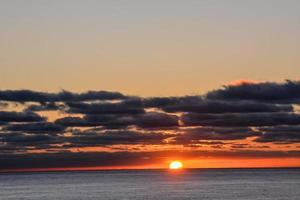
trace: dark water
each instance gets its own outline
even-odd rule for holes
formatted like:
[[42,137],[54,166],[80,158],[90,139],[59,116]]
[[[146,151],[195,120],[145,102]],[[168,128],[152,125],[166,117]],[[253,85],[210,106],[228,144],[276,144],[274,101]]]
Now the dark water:
[[29,173],[18,173],[0,174],[0,200],[6,200],[98,200],[129,199],[127,200],[146,199],[161,200],[178,199],[233,200],[300,200],[300,169],[199,169],[197,170],[185,170],[180,172],[176,172],[165,170],[142,170],[120,171],[69,172]]

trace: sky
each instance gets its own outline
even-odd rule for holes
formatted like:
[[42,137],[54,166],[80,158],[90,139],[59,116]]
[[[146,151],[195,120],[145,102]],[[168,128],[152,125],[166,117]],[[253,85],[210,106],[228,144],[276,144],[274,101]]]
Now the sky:
[[1,0],[0,5],[0,170],[54,169],[101,168],[164,168],[172,159],[183,160],[186,167],[282,167],[299,166],[300,160],[300,95],[299,68],[300,58],[300,2],[296,0],[223,0],[190,1],[168,0],[117,0],[113,1],[45,0]]
[[97,89],[120,91],[130,95],[157,96],[182,95],[203,93],[236,80],[245,79],[264,81],[281,81],[287,79],[297,79],[300,71],[299,65],[300,31],[300,2],[296,0],[255,0],[247,1],[231,0],[187,1],[169,0],[149,1],[137,0],[95,1],[91,0],[83,1],[74,0],[70,1],[34,0],[19,1],[13,0],[2,0],[0,4],[0,65],[1,69],[0,80],[0,89],[24,89],[28,88],[41,91],[58,91],[62,89],[80,92],[92,89]]

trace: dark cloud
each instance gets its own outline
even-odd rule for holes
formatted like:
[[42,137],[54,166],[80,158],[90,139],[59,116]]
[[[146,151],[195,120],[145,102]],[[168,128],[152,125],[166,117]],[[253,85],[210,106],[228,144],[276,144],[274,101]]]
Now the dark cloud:
[[104,126],[107,128],[121,128],[136,124],[136,117],[141,115],[134,115],[136,114],[130,115],[124,114],[110,115],[112,114],[107,115],[86,115],[83,119],[88,122],[96,124],[98,123],[99,125]]
[[6,101],[25,102],[47,102],[68,101],[79,101],[100,100],[106,100],[123,99],[128,98],[122,94],[118,92],[98,91],[90,91],[82,93],[74,93],[66,91],[64,91],[57,93],[53,93],[39,92],[28,90],[3,90],[1,91],[0,92],[0,100]]
[[85,131],[83,132],[79,131],[74,133],[73,136],[65,138],[69,146],[75,147],[92,146],[114,145],[129,144],[140,144],[138,145],[145,144],[164,144],[163,140],[168,138],[173,135],[156,132],[131,131],[129,130],[107,130],[105,131]]
[[222,141],[227,140],[237,140],[244,139],[248,137],[260,136],[262,134],[258,132],[246,127],[221,127],[223,128],[217,127],[198,127],[196,128],[190,128],[182,130],[182,133],[175,137],[173,142],[177,144],[200,144],[202,139],[203,140],[218,140]]
[[[3,130],[0,134],[0,147],[2,142],[8,146],[13,147],[11,146],[20,147],[29,146],[35,149],[39,149],[42,147],[46,150],[53,147],[50,145],[56,144],[61,145],[56,147],[57,149],[64,150],[68,148],[75,147],[91,147],[98,146],[121,145],[150,145],[165,144],[164,140],[173,136],[172,134],[165,134],[161,132],[148,131],[140,130],[129,130],[125,129],[117,130],[93,129],[85,130],[73,130],[71,136],[70,134],[66,136],[64,135],[52,134],[51,131],[58,133],[54,130],[48,131],[47,135],[45,128],[49,129],[49,125],[43,129],[39,127],[34,127],[33,129],[30,125],[29,131],[30,133],[7,131],[9,130]],[[44,133],[42,134],[35,134],[37,133]]]
[[262,103],[247,101],[243,101],[233,102],[227,101],[205,100],[199,100],[201,101],[191,103],[189,102],[184,102],[168,106],[163,107],[162,109],[167,112],[185,112],[208,113],[245,113],[266,112],[289,112],[293,111],[293,107],[290,105],[278,105],[272,104]]
[[67,135],[57,134],[58,132],[64,130],[50,123],[46,124],[35,123],[37,124],[18,124],[9,127],[5,127],[0,134],[0,148],[5,152],[12,154],[22,151],[26,154],[26,150],[41,149],[47,151],[54,149],[61,151],[70,148],[105,146],[116,145],[158,145],[165,144],[165,139],[172,137],[174,136],[170,133],[166,134],[158,131],[132,130],[123,129],[111,130],[93,128],[88,130],[74,130],[69,133],[72,133]]
[[109,128],[118,127],[126,127],[131,125],[135,125],[144,128],[156,128],[173,127],[178,126],[178,118],[176,115],[172,115],[164,113],[152,112],[141,114],[138,115],[134,114],[129,115],[127,114],[106,114],[98,115],[100,114],[95,115],[95,114],[86,115],[83,117],[67,117],[56,120],[55,123],[65,126],[78,127],[102,126]]
[[0,111],[0,122],[35,122],[44,121],[45,119],[46,118],[42,117],[35,113],[31,112],[10,112]]
[[46,102],[48,103],[42,103],[38,105],[30,105],[24,110],[27,111],[31,112],[44,111],[63,111],[65,109],[65,105],[63,104],[58,104],[55,102],[48,102],[50,103]]
[[[125,166],[136,165],[137,162],[141,165],[158,160],[163,159],[160,157],[154,157],[148,153],[136,152],[138,153],[122,152],[117,152],[113,153],[105,152],[93,152],[89,153],[79,152],[73,153],[69,152],[69,153],[64,152],[62,153],[33,154],[21,154],[12,156],[3,154],[0,154],[0,170],[11,169],[23,169],[30,168],[28,169],[41,168],[54,168],[77,167],[84,167],[103,166],[101,167],[110,166]],[[148,157],[151,156],[151,159]]]
[[47,122],[38,122],[36,123],[31,123],[13,124],[9,125],[4,127],[3,129],[7,131],[15,131],[31,133],[59,133],[64,131],[65,129],[65,127],[53,123]]
[[143,99],[143,103],[146,108],[152,108],[150,107],[156,108],[160,108],[173,105],[181,104],[185,105],[192,104],[196,104],[204,100],[203,99],[201,96],[183,96],[181,97],[157,97],[145,98]]
[[[190,152],[184,156],[209,156],[216,156],[281,157],[300,157],[298,152],[287,152],[287,146],[284,152],[261,151],[245,151],[257,147],[258,143],[272,147],[267,143],[280,144],[288,144],[293,148],[292,143],[300,143],[300,116],[295,105],[300,103],[300,81],[288,81],[284,83],[267,82],[263,83],[244,83],[236,85],[230,85],[218,90],[211,91],[204,95],[169,97],[153,97],[149,98],[126,96],[118,92],[94,91],[75,93],[64,91],[56,93],[38,92],[27,90],[0,90],[0,133],[0,168],[44,167],[107,166],[121,165],[140,162],[145,164],[142,155],[154,159],[154,155],[160,159],[165,156],[179,155],[178,151],[171,153],[162,152],[140,153],[136,152],[104,153],[73,153],[67,152],[73,147],[81,151],[81,147],[104,147],[111,150],[118,151],[124,150],[122,146],[127,150],[141,151],[141,146],[152,145],[167,145],[175,148],[177,144],[187,147],[209,146],[218,150],[224,149],[224,152]],[[30,154],[28,150],[39,150],[46,154]],[[41,110],[49,119],[38,114]],[[22,109],[24,112],[13,112]],[[95,159],[95,155],[99,156],[99,160]],[[1,164],[7,160],[6,166]]]
[[140,100],[127,100],[116,103],[90,103],[74,102],[70,102],[66,104],[70,107],[69,108],[68,112],[72,113],[91,114],[139,114],[144,113],[144,109]]
[[103,124],[103,122],[101,121],[90,122],[86,117],[82,118],[83,117],[66,117],[55,120],[55,123],[66,127],[88,127],[99,126]]
[[255,141],[260,142],[267,142],[282,143],[286,144],[287,143],[300,143],[300,126],[276,126],[272,127],[264,127],[259,129],[263,134],[263,135],[255,140]]
[[57,140],[57,138],[56,136],[44,134],[42,135],[19,133],[13,133],[9,132],[11,133],[2,133],[0,136],[0,141],[6,143],[7,146],[21,147],[24,146],[31,146],[35,148],[42,145],[43,147],[44,148],[48,148],[50,143],[51,144],[57,143],[61,140]]
[[[6,122],[4,122],[0,121],[0,126],[5,125],[8,123]],[[0,127],[0,128],[1,128],[2,127]]]
[[148,128],[165,127],[171,127],[178,126],[178,117],[175,115],[171,115],[163,113],[151,112],[147,113],[146,113],[140,117],[137,118],[136,123],[139,126],[144,128]]
[[104,127],[108,129],[116,129],[125,128],[131,125],[135,125],[136,123],[136,119],[130,116],[109,115],[89,115],[82,118],[78,117],[67,117],[56,120],[55,124],[56,123],[67,127],[93,127],[100,126]]
[[300,124],[300,114],[290,113],[239,113],[231,114],[233,113],[227,114],[207,114],[187,113],[189,114],[184,114],[181,120],[185,125],[190,126],[221,126],[228,127],[233,126],[231,127],[240,126],[264,126],[285,125],[296,125]]
[[279,102],[283,103],[290,102],[294,102],[299,103],[300,97],[300,81],[291,81],[289,80],[284,83],[267,82],[257,83],[249,83],[245,82],[237,85],[230,85],[226,86],[222,89],[215,90],[207,94],[207,98],[211,99],[232,100],[254,100],[272,102]]
[[68,127],[87,127],[100,126],[104,126],[107,128],[115,128],[113,127],[120,128],[124,128],[131,125],[135,125],[136,123],[136,117],[129,115],[120,115],[108,114],[104,114],[102,115],[86,115],[83,117],[66,117],[58,119],[54,122],[57,124]]

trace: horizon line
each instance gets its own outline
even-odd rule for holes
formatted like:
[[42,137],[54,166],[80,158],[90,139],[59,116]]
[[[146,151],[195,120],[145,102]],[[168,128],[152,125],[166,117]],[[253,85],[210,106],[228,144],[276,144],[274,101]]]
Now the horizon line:
[[[41,173],[62,172],[85,172],[106,171],[170,171],[170,169],[166,167],[167,168],[97,168],[97,169],[82,167],[84,168],[67,168],[63,169],[57,168],[47,168],[27,169],[18,169],[0,170],[0,176],[1,174],[14,173]],[[183,168],[177,171],[194,170],[222,170],[239,169],[243,170],[250,169],[258,169],[256,170],[265,169],[300,169],[300,165],[298,166],[289,166],[283,167],[285,166],[264,167],[194,167],[189,167]]]

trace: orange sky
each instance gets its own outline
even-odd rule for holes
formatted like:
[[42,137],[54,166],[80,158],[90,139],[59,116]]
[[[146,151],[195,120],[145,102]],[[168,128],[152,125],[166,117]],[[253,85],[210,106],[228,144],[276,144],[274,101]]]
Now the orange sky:
[[168,0],[164,1],[91,1],[87,2],[75,1],[49,1],[39,2],[28,0],[23,2],[5,1],[0,3],[1,22],[2,30],[0,34],[0,70],[0,89],[13,89],[28,88],[44,91],[57,91],[61,88],[74,91],[98,90],[98,89],[118,91],[133,95],[150,96],[160,96],[198,94],[221,86],[234,80],[245,79],[263,81],[281,81],[287,78],[294,79],[299,79],[300,68],[299,67],[300,59],[298,55],[300,44],[299,35],[300,31],[299,20],[300,3],[296,1],[275,1],[271,0],[259,1],[192,1],[188,2]]

